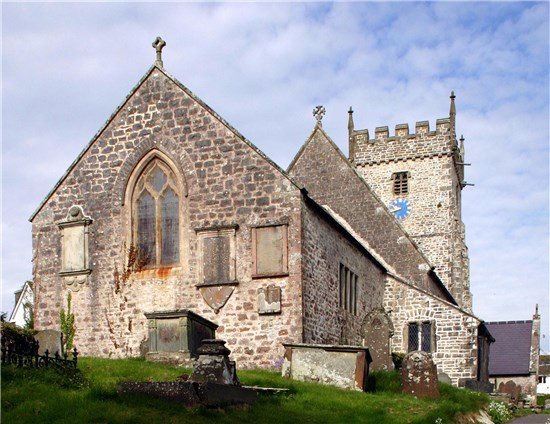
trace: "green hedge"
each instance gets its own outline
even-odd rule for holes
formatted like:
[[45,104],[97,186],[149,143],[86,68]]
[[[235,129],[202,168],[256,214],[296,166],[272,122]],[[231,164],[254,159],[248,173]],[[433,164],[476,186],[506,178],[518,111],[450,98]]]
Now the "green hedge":
[[2,322],[1,325],[1,330],[2,336],[9,340],[14,341],[18,349],[22,349],[24,352],[28,352],[32,348],[34,341],[34,336],[37,332],[31,329],[26,329],[19,327],[12,323]]

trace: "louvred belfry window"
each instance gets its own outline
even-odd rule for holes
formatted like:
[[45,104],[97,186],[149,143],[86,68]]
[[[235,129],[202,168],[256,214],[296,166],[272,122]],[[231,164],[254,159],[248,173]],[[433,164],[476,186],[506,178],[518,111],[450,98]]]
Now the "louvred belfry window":
[[397,196],[409,194],[409,172],[397,172],[392,174],[393,186],[393,194]]
[[137,249],[139,264],[146,267],[156,267],[173,265],[179,263],[180,256],[179,247],[179,200],[174,176],[170,168],[159,159],[154,159],[145,169],[136,183],[133,202],[134,208],[134,245]]

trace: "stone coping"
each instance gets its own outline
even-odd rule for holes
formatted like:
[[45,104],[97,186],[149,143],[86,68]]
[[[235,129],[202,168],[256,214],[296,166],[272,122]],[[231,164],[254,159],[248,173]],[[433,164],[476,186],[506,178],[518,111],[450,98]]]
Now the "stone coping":
[[218,325],[195,313],[187,309],[176,309],[172,310],[149,312],[144,313],[147,319],[161,319],[180,318],[187,317],[197,322],[202,324],[215,330],[218,328]]
[[295,343],[283,343],[283,346],[286,348],[319,349],[327,351],[342,352],[366,352],[369,363],[373,361],[372,360],[368,347],[363,346],[343,345],[333,345],[317,344]]

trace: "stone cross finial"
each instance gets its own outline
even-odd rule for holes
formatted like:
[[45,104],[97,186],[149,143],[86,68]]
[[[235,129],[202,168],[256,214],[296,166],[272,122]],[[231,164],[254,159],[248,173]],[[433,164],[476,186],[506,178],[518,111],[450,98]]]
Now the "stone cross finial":
[[163,66],[162,57],[162,50],[166,45],[166,43],[159,35],[152,44],[152,47],[154,47],[156,51],[156,64],[161,67]]
[[319,105],[315,107],[313,111],[313,115],[316,119],[317,121],[317,125],[322,126],[322,122],[321,122],[326,112],[325,108],[323,106]]

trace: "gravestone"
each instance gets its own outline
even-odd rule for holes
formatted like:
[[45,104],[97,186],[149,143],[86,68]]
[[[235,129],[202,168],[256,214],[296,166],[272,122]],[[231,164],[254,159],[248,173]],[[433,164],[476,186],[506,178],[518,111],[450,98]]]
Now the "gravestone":
[[46,350],[48,350],[50,356],[54,356],[57,351],[62,356],[62,332],[55,330],[41,330],[34,336],[39,344],[38,355],[45,355]]
[[511,380],[510,380],[505,383],[501,381],[498,388],[499,393],[504,393],[510,395],[510,401],[512,404],[517,405],[519,400],[521,396],[521,386],[517,385]]
[[438,384],[438,379],[437,368],[432,359],[431,353],[419,351],[414,351],[407,354],[404,358],[401,373],[401,383],[402,393],[411,394],[419,397],[437,399],[440,395]]
[[391,320],[383,308],[377,308],[368,313],[363,322],[361,328],[361,333],[363,340],[363,345],[368,347],[373,360],[371,367],[373,371],[382,370],[386,371],[393,370],[394,366],[390,350],[390,340],[394,333],[394,328]]
[[459,387],[464,387],[471,390],[476,391],[484,392],[490,394],[494,392],[494,384],[487,381],[481,381],[473,379],[463,379],[459,381]]
[[236,373],[236,369],[235,362],[228,359],[231,352],[225,345],[226,341],[218,339],[207,339],[202,341],[202,345],[197,350],[198,357],[194,363],[191,378],[192,381],[200,383],[213,383],[229,385],[240,385]]
[[438,381],[441,383],[445,384],[452,385],[452,380],[448,374],[441,372],[442,373],[438,373]]

